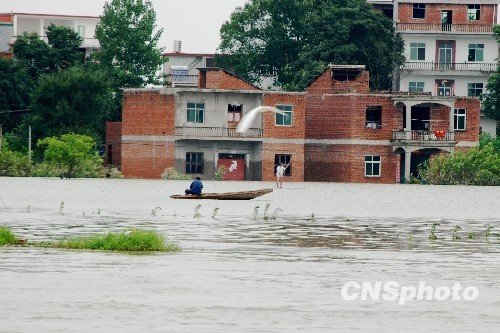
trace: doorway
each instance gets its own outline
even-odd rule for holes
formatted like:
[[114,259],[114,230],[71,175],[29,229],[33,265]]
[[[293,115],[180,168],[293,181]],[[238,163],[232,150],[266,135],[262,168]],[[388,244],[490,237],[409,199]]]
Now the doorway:
[[443,10],[445,11],[441,11],[441,15],[442,31],[451,31],[452,19],[452,11],[450,10]]
[[452,69],[453,57],[453,47],[452,43],[446,42],[438,44],[438,56],[439,70],[450,70]]
[[245,160],[245,154],[234,154],[220,153],[219,158],[217,163],[217,167],[222,166],[226,167],[227,173],[223,176],[222,180],[238,180],[240,181],[245,180],[245,173],[246,169]]
[[428,131],[430,127],[430,108],[428,107],[412,107],[411,120],[411,129],[413,130]]

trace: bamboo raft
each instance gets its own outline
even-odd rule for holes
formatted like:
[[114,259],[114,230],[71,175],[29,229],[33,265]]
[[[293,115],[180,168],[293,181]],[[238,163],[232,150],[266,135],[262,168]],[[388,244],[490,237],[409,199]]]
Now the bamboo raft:
[[230,192],[214,193],[203,193],[200,195],[173,195],[169,198],[176,199],[201,199],[224,200],[250,200],[263,195],[273,192],[273,188],[269,189],[263,189],[251,191]]

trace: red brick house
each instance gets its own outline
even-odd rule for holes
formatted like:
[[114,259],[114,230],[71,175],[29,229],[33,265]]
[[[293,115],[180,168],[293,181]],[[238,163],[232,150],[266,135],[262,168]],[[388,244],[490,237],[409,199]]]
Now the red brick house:
[[[217,166],[225,165],[233,170],[225,179],[274,181],[274,170],[278,163],[292,161],[286,175],[292,181],[325,181],[394,183],[409,179],[411,173],[416,174],[417,165],[436,154],[477,146],[479,130],[479,99],[404,93],[369,92],[369,73],[361,66],[339,66],[331,65],[302,92],[263,91],[223,70],[212,68],[201,69],[197,88],[125,89],[121,141],[121,165],[125,177],[158,178],[168,166],[190,174],[201,174],[206,179],[212,179]],[[235,133],[235,127],[245,112],[261,105],[274,106],[288,113],[289,117],[267,112],[256,120],[248,132],[241,134]]]

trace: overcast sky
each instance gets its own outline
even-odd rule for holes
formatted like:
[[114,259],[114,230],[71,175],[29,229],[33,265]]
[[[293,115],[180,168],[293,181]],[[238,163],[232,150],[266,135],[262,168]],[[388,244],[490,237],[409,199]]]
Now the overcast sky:
[[[219,30],[222,24],[227,20],[236,7],[243,6],[246,0],[151,0],[157,15],[157,27],[165,29],[160,42],[160,46],[164,46],[166,52],[171,52],[174,39],[182,40],[182,52],[199,52],[214,53],[219,44]],[[107,0],[0,0],[0,12],[11,12],[78,15],[98,16],[102,14],[103,5]]]

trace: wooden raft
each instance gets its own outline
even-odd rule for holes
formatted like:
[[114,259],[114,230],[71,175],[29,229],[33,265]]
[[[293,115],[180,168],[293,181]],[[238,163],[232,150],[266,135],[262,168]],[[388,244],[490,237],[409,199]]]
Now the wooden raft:
[[201,199],[224,200],[250,200],[263,195],[273,192],[273,188],[269,189],[263,189],[251,191],[230,192],[220,193],[203,193],[200,195],[173,195],[169,198],[178,199]]

